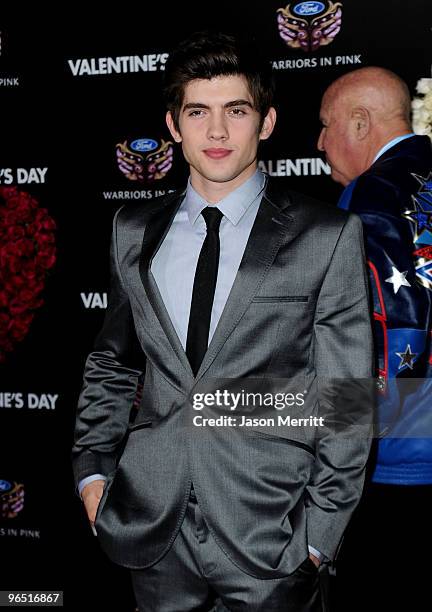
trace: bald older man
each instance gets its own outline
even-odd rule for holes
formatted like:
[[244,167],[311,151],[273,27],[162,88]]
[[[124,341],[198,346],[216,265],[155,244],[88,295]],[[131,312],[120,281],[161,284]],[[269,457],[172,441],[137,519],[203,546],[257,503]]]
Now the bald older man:
[[346,187],[338,205],[359,215],[363,221],[373,300],[376,367],[379,391],[378,410],[379,441],[371,462],[372,480],[366,487],[362,502],[347,534],[341,552],[338,572],[342,582],[350,593],[362,581],[368,580],[369,590],[357,590],[356,603],[350,604],[350,610],[363,610],[372,603],[369,593],[376,588],[382,609],[401,610],[405,599],[413,610],[421,610],[430,585],[426,570],[432,549],[432,367],[431,349],[432,289],[432,147],[428,137],[413,135],[410,123],[410,95],[406,83],[392,72],[378,67],[369,67],[350,72],[333,82],[324,94],[320,114],[323,127],[317,144],[331,166],[333,179]]

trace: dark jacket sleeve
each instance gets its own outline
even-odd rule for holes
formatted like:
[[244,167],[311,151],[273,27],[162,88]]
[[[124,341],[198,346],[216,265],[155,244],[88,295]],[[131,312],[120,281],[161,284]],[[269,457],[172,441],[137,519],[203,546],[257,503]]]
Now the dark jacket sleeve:
[[87,358],[84,374],[84,381],[79,399],[76,419],[75,438],[72,453],[74,473],[76,484],[87,476],[97,473],[107,475],[115,468],[118,452],[129,423],[129,416],[136,396],[138,381],[145,369],[145,355],[139,346],[128,296],[123,283],[118,263],[116,237],[118,217],[118,212],[114,219],[110,259],[111,283],[108,305],[103,326],[95,342],[94,349]]
[[[317,439],[314,469],[307,490],[306,504],[308,531],[308,543],[325,555],[329,559],[333,559],[346,526],[360,498],[364,482],[365,468],[370,448],[373,403],[369,394],[373,363],[372,335],[361,221],[354,215],[350,215],[341,232],[318,298],[314,328],[314,363],[319,387],[318,392],[319,416],[323,416],[325,426]],[[347,394],[347,402],[342,400],[342,394]]]

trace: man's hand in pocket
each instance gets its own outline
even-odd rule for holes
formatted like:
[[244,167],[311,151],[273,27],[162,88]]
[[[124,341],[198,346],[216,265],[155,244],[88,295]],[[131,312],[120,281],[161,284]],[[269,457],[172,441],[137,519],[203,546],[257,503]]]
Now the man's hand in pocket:
[[106,481],[101,479],[92,481],[88,484],[82,489],[81,496],[82,500],[83,500],[88,517],[91,524],[94,525],[94,523],[98,507],[103,493],[104,487]]

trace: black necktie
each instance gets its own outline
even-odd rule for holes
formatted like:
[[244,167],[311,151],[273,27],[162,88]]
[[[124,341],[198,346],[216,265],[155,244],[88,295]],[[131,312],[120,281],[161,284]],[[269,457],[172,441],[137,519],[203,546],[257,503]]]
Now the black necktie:
[[187,337],[186,352],[194,374],[198,371],[208,346],[208,340],[211,316],[218,271],[220,246],[219,237],[219,227],[223,214],[217,207],[206,207],[202,212],[207,228],[207,234],[201,249],[197,264],[194,281]]

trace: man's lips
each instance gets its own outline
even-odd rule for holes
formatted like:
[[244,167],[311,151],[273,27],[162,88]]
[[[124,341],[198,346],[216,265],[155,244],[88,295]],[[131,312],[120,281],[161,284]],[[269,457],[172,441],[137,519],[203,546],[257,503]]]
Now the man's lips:
[[207,156],[213,159],[221,159],[226,157],[232,153],[232,149],[218,148],[209,148],[202,151],[207,155]]

